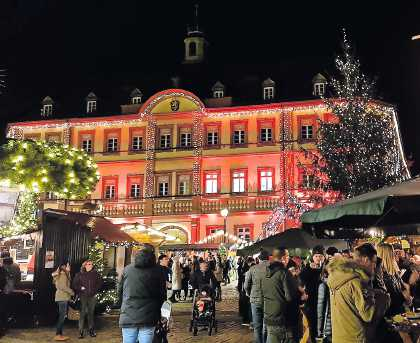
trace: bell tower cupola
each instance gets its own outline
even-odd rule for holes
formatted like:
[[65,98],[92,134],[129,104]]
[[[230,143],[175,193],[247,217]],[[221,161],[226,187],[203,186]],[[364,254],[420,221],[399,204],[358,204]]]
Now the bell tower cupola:
[[192,27],[190,26],[187,27],[187,36],[184,40],[185,48],[184,61],[182,62],[188,64],[204,62],[205,57],[205,52],[207,43],[204,37],[204,33],[200,29],[198,21],[198,4],[195,5],[194,24]]

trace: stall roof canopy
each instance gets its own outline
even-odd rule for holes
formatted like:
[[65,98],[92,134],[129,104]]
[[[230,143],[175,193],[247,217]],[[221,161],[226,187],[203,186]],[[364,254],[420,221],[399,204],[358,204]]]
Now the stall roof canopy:
[[196,251],[207,250],[218,250],[220,245],[216,244],[206,243],[208,244],[175,244],[163,245],[158,248],[161,250],[177,251],[184,250]]
[[92,238],[98,238],[103,240],[107,242],[136,242],[133,238],[126,233],[121,231],[119,227],[103,217],[89,215],[87,214],[54,209],[54,210],[47,209],[43,213],[51,216],[55,216],[59,217],[64,220],[67,220],[71,222],[76,223],[82,226],[85,226],[91,229],[91,234]]
[[348,247],[346,242],[342,240],[324,239],[317,239],[301,229],[288,229],[288,230],[259,241],[252,245],[236,251],[238,255],[243,256],[253,255],[259,253],[261,249],[267,250],[270,254],[274,248],[284,247],[288,249],[298,248],[310,250],[317,245],[321,245],[327,248],[328,247],[333,246],[340,250],[345,249]]
[[323,208],[310,211],[303,214],[301,218],[304,227],[323,228],[338,228],[365,227],[376,226],[385,227],[393,225],[411,225],[420,223],[420,178],[415,178],[410,180],[351,198]]

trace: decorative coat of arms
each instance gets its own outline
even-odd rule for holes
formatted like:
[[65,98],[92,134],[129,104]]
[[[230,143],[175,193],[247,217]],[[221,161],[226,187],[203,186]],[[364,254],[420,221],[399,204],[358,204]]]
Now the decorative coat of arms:
[[170,102],[171,110],[174,111],[178,111],[179,109],[180,104],[179,100],[173,99],[175,100],[173,100]]

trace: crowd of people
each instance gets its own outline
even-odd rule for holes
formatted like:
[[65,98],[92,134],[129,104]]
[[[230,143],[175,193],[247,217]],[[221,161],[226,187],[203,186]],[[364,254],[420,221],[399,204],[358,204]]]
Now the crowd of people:
[[375,246],[366,242],[352,250],[339,251],[333,246],[326,250],[321,246],[313,247],[310,257],[306,260],[298,256],[290,257],[287,248],[281,247],[274,249],[270,257],[267,251],[262,250],[256,260],[252,257],[242,258],[238,261],[238,276],[239,308],[244,324],[251,323],[256,343],[294,343],[301,342],[350,343],[413,342],[408,333],[400,333],[391,329],[385,319],[417,308],[420,303],[419,280],[420,256],[403,250],[400,245],[382,243]]

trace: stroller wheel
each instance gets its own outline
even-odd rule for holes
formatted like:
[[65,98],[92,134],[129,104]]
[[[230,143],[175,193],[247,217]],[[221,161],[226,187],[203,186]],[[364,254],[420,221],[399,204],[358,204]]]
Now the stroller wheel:
[[198,330],[197,326],[194,326],[193,331],[193,335],[196,336],[197,336]]

